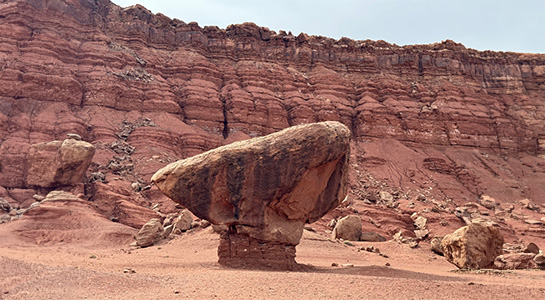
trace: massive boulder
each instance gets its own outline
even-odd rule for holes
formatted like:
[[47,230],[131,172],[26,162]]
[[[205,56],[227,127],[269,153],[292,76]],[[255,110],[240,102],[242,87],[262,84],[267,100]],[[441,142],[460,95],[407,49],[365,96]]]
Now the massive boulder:
[[67,139],[63,141],[54,141],[46,143],[33,144],[30,148],[28,156],[29,169],[26,178],[26,184],[30,186],[49,187],[75,185],[81,182],[90,164],[95,152],[94,146],[89,143],[72,139]]
[[222,234],[218,253],[220,264],[234,266],[245,264],[269,265],[279,267],[289,267],[295,265],[295,247],[299,242],[302,235],[304,223],[314,222],[338,205],[346,195],[346,181],[351,133],[347,127],[337,122],[330,121],[296,126],[266,136],[233,143],[168,165],[153,175],[152,180],[167,196],[186,207],[198,217],[217,225],[228,225],[230,229]]
[[445,257],[451,263],[462,269],[479,269],[491,265],[498,256],[502,254],[502,250],[504,239],[499,230],[492,226],[475,223],[460,228],[451,234],[447,235],[442,239],[441,246]]

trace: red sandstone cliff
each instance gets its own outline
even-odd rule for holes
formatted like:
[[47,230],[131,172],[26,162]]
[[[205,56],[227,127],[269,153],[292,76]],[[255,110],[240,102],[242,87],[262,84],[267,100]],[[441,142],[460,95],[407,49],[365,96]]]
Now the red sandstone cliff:
[[[394,208],[378,209],[370,205],[359,209],[370,218],[368,228],[392,234],[398,229],[413,226],[408,216],[414,211],[424,212],[437,227],[431,230],[438,234],[459,226],[462,222],[454,215],[455,208],[469,202],[477,202],[481,194],[489,195],[504,203],[512,203],[527,198],[536,203],[545,203],[545,55],[474,51],[452,41],[434,44],[401,47],[380,41],[334,40],[322,37],[277,33],[253,24],[232,25],[225,30],[214,27],[204,27],[151,13],[140,5],[122,9],[106,0],[0,0],[0,196],[20,205],[29,205],[30,197],[46,190],[26,185],[24,179],[29,168],[24,162],[31,144],[65,138],[67,133],[77,133],[97,148],[86,184],[78,188],[108,217],[136,227],[156,213],[149,208],[160,202],[160,211],[169,212],[174,206],[154,188],[148,189],[150,175],[165,164],[239,139],[267,134],[292,125],[325,120],[338,120],[350,127],[354,136],[351,178],[353,199],[376,201],[378,190],[387,191],[394,195]],[[545,237],[544,225],[528,225],[525,220],[539,218],[537,212],[515,206],[515,216],[497,217],[494,211],[488,212],[514,239],[517,234]]]

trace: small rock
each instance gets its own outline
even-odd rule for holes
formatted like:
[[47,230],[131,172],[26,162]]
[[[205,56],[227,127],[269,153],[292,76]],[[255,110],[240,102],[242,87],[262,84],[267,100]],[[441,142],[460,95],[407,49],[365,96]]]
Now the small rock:
[[426,230],[427,226],[427,218],[420,216],[419,216],[415,218],[414,222],[414,226],[419,230]]
[[545,270],[545,255],[540,251],[541,252],[534,257],[534,262],[536,263],[537,267],[543,270]]
[[70,139],[73,139],[77,141],[81,141],[82,139],[82,138],[79,134],[71,133],[67,133],[67,137]]
[[382,242],[386,241],[386,238],[377,233],[373,232],[363,232],[361,235],[360,239],[361,241],[376,242]]
[[418,245],[418,241],[414,240],[411,241],[410,240],[408,244],[410,248],[417,248],[419,244]]
[[175,220],[173,224],[174,224],[174,230],[178,230],[182,232],[186,231],[192,228],[193,218],[192,214],[186,209],[184,209]]
[[314,228],[307,224],[305,224],[303,228],[305,230],[313,232],[317,232],[316,231]]
[[332,219],[328,224],[328,227],[333,228],[334,228],[337,222],[337,221],[336,219]]
[[165,238],[168,237],[172,233],[174,226],[171,224],[165,227],[164,228],[162,235],[164,239]]
[[156,242],[158,238],[162,236],[163,230],[162,222],[158,219],[154,218],[144,224],[140,230],[135,236],[136,244],[141,247],[147,247],[152,245]]
[[340,266],[337,264],[339,263],[335,263],[335,262],[331,264],[331,266],[336,267]]
[[430,242],[431,250],[437,254],[442,256],[443,255],[443,251],[441,247],[441,242],[443,238],[441,237],[433,237]]
[[343,264],[340,266],[345,267],[354,267],[354,264],[346,263],[348,264]]
[[391,264],[387,262],[386,264],[385,262],[385,266],[391,266]]
[[428,230],[424,229],[422,230],[415,230],[414,232],[416,236],[417,239],[419,240],[423,240],[428,236],[429,232]]
[[526,269],[533,269],[538,266],[534,260],[535,254],[533,253],[509,253],[511,254],[506,254],[498,256],[495,260],[494,264],[498,269],[503,270]]
[[140,183],[136,182],[133,182],[131,185],[132,189],[136,192],[140,192],[141,191],[141,187]]
[[479,202],[482,206],[488,209],[494,210],[498,205],[498,202],[493,198],[489,196],[485,195],[481,195]]
[[526,199],[524,199],[517,202],[522,206],[522,207],[530,210],[537,211],[539,212],[540,210],[539,206],[538,206],[531,201],[532,200]]
[[33,199],[39,202],[45,200],[43,199],[47,198],[41,195],[36,194],[32,196]]
[[205,228],[209,226],[210,226],[211,223],[207,220],[203,220],[205,219],[201,220],[199,225],[201,228]]
[[131,268],[127,268],[123,270],[123,273],[127,273],[132,274],[130,273],[135,273],[137,272],[133,269]]
[[379,253],[379,256],[381,256],[385,258],[389,258],[389,256],[383,253]]
[[531,253],[536,254],[536,255],[540,253],[540,249],[539,248],[536,244],[531,242],[524,248],[523,252],[526,253]]
[[0,198],[0,210],[2,210],[9,213],[12,209],[12,208],[8,201],[3,198]]
[[4,214],[0,216],[0,224],[3,223],[5,223],[11,221],[12,218],[13,217],[8,214]]
[[349,241],[343,241],[343,243],[349,246],[354,246],[354,244]]

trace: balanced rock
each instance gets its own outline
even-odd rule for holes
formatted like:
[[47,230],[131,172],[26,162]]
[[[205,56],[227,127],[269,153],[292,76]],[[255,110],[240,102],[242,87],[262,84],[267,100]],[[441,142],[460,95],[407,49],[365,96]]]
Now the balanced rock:
[[345,197],[350,140],[351,134],[348,128],[340,123],[331,121],[294,126],[266,136],[233,143],[168,165],[153,175],[152,180],[165,195],[186,207],[196,216],[217,225],[227,225],[230,229],[222,233],[218,252],[220,264],[233,266],[250,265],[273,265],[280,268],[294,266],[295,247],[301,239],[304,224],[314,222],[341,203]]
[[362,222],[360,217],[356,215],[348,215],[338,220],[332,232],[332,239],[342,239],[352,241],[359,241],[362,235]]
[[28,158],[29,169],[26,178],[26,182],[28,186],[51,187],[73,185],[77,184],[81,182],[90,164],[95,152],[94,146],[89,143],[72,139],[65,139],[67,140],[35,144],[30,147]]
[[449,262],[462,269],[479,269],[487,266],[494,262],[497,256],[501,255],[504,239],[499,230],[492,226],[479,223],[474,223],[460,228],[453,233],[445,236],[442,240],[441,245],[444,255]]

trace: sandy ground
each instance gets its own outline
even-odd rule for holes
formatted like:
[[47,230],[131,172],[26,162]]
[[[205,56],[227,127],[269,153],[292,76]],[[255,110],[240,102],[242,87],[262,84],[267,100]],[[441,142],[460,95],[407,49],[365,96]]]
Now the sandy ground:
[[[352,246],[330,241],[323,235],[307,232],[297,250],[297,262],[315,267],[313,271],[297,272],[278,272],[228,269],[217,265],[216,249],[220,237],[209,228],[190,232],[157,246],[135,250],[125,244],[116,247],[67,245],[45,246],[23,245],[0,245],[0,299],[346,299],[545,299],[545,271],[483,272],[456,272],[451,264],[424,248],[414,249],[391,241],[380,243],[359,242]],[[390,257],[384,258],[375,253],[357,250],[360,246],[373,245]],[[133,269],[134,273],[124,273],[124,269]],[[331,263],[338,263],[339,267],[333,267]]]

